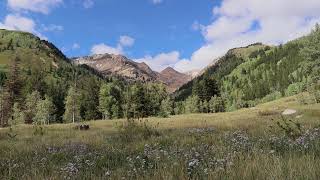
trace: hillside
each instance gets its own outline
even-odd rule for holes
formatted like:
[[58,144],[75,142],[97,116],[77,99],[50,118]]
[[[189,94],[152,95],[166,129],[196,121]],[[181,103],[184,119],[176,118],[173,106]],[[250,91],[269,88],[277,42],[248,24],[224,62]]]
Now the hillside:
[[[18,69],[15,75],[18,78],[19,90],[14,98],[16,102],[23,102],[31,93],[36,91],[40,93],[41,99],[45,95],[49,96],[53,101],[55,108],[53,114],[55,114],[54,120],[58,121],[62,121],[62,116],[65,110],[64,108],[65,98],[68,90],[71,84],[77,83],[77,84],[81,91],[89,87],[88,83],[84,84],[85,79],[92,79],[89,82],[93,83],[99,79],[99,77],[93,74],[92,71],[85,68],[73,66],[63,53],[51,43],[43,40],[29,33],[17,31],[0,30],[0,70],[1,80],[0,84],[2,87],[10,74],[9,70],[13,63],[18,63]],[[85,113],[90,110],[90,106],[87,106],[93,102],[88,102],[89,104],[82,104],[83,108],[82,112]],[[90,118],[99,117],[96,113],[91,113]],[[86,98],[84,91],[83,94],[83,98]],[[99,104],[93,103],[97,106]]]
[[[314,30],[309,35],[276,47],[265,46],[259,43],[251,45],[247,47],[233,49],[211,66],[206,69],[204,73],[217,81],[221,96],[225,99],[229,110],[244,107],[249,107],[261,102],[269,101],[280,97],[292,95],[307,90],[307,87],[319,81],[320,67],[320,46],[320,30]],[[201,82],[205,76],[202,75],[182,87],[174,93],[176,100],[183,100],[192,94],[193,85],[197,82]]]
[[172,68],[168,68],[159,73],[152,70],[147,64],[143,63],[139,63],[127,58],[127,57],[121,55],[103,54],[95,55],[83,57],[75,58],[71,59],[77,64],[82,65],[86,65],[94,69],[102,74],[105,78],[112,77],[116,77],[121,78],[127,81],[153,82],[159,82],[164,84],[167,88],[168,92],[173,92],[184,84],[191,80],[191,76],[178,72]]

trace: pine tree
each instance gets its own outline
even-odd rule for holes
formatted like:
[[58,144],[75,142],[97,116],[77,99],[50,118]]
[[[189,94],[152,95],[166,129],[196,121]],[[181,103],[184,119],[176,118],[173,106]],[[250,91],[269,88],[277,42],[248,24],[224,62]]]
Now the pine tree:
[[79,94],[78,93],[76,90],[76,88],[71,86],[68,91],[67,96],[65,102],[65,111],[63,119],[64,117],[64,122],[71,122],[73,123],[77,122],[81,119],[80,112]]

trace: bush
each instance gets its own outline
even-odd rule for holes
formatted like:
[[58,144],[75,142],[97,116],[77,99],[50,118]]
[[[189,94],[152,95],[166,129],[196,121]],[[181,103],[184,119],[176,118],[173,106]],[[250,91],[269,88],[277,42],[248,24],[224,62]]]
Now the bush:
[[161,135],[156,126],[150,126],[147,121],[142,122],[142,121],[137,122],[133,120],[128,120],[123,124],[117,127],[118,128],[119,136],[118,136],[121,141],[126,142],[132,142],[142,140],[146,140],[152,137],[156,137]]
[[297,82],[299,83],[290,84],[285,92],[286,96],[292,96],[297,94],[303,92],[304,88],[304,84],[301,82]]
[[264,103],[276,100],[276,99],[280,99],[282,97],[281,92],[277,91],[276,91],[272,93],[267,95],[263,98],[261,99],[261,103]]

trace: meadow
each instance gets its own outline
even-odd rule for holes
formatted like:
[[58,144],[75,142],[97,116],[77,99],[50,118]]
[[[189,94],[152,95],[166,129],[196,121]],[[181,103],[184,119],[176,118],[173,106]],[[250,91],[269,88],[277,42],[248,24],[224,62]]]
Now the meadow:
[[[64,125],[60,124],[40,127],[36,127],[28,125],[19,125],[9,129],[0,129],[0,179],[320,179],[320,104],[311,104],[301,105],[298,100],[298,96],[292,96],[247,109],[243,109],[233,112],[209,114],[191,114],[161,118],[150,118],[142,120],[129,121],[123,120],[97,121],[85,122],[91,126],[88,131],[77,130],[73,124]],[[286,116],[280,114],[287,109],[295,109],[297,113]]]

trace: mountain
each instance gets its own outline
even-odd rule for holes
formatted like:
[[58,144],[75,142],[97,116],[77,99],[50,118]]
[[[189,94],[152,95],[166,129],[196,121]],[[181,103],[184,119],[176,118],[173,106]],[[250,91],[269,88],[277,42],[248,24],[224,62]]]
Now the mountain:
[[159,80],[168,86],[168,91],[170,92],[174,92],[175,90],[183,85],[189,81],[191,81],[192,77],[189,75],[181,73],[177,71],[170,67],[168,67],[162,71],[158,74],[158,80]]
[[[95,75],[92,70],[78,66],[74,66],[68,58],[56,47],[51,43],[40,38],[30,33],[17,31],[13,31],[1,29],[0,32],[0,86],[4,86],[6,80],[10,74],[11,67],[13,63],[18,63],[18,69],[15,75],[19,80],[19,94],[15,98],[17,102],[21,102],[27,98],[31,93],[35,91],[39,92],[41,96],[47,95],[52,99],[55,107],[55,118],[58,122],[62,120],[62,116],[65,110],[64,108],[65,100],[70,85],[74,85],[76,82],[79,91],[82,95],[83,100],[88,99],[92,99],[96,102],[86,100],[81,106],[83,114],[89,113],[91,107],[98,106],[98,102],[95,96],[88,98],[86,94],[93,93],[98,94],[99,90],[94,83],[101,78]],[[92,119],[97,117],[97,113],[91,112],[87,116]],[[85,89],[90,89],[90,91],[86,91]],[[4,92],[0,92],[1,95]]]
[[73,58],[72,60],[77,64],[82,65],[87,65],[103,74],[105,77],[116,76],[122,77],[128,80],[151,81],[155,81],[157,78],[157,74],[153,71],[144,63],[138,63],[133,61],[129,59],[124,56],[120,55],[104,54],[99,54],[101,55],[96,55],[77,58]]
[[[192,95],[192,88],[194,83],[202,80],[205,73],[209,74],[210,76],[214,76],[215,79],[219,81],[219,80],[223,78],[224,75],[227,75],[232,72],[232,70],[242,63],[242,60],[248,58],[253,52],[258,51],[265,48],[269,48],[270,47],[261,43],[256,43],[248,46],[230,49],[225,55],[219,58],[214,59],[209,65],[200,71],[198,71],[195,77],[190,81],[183,85],[173,93],[174,97],[178,101],[184,100],[191,95]],[[242,59],[241,62],[238,61],[234,61],[234,57],[236,57]],[[219,76],[215,76],[215,74],[219,74]]]
[[[253,106],[258,103],[265,102],[276,99],[280,97],[293,95],[307,90],[308,89],[316,88],[317,84],[320,85],[320,28],[315,28],[310,34],[289,42],[283,45],[275,46],[269,46],[258,43],[243,47],[231,49],[222,57],[217,60],[210,66],[206,68],[202,75],[201,75],[179,88],[174,94],[175,101],[181,101],[186,99],[193,94],[197,95],[195,92],[199,93],[199,85],[205,84],[205,78],[209,77],[215,79],[220,92],[217,96],[222,96],[229,110]],[[196,91],[192,92],[197,84]]]
[[159,73],[154,71],[144,62],[140,63],[134,61],[124,56],[120,55],[105,54],[96,55],[88,56],[84,57],[72,58],[72,60],[75,64],[82,65],[86,65],[96,70],[101,73],[105,77],[117,77],[122,78],[129,81],[156,82],[160,82],[166,85],[168,92],[173,92],[184,84],[191,80],[191,76],[178,72],[170,67],[167,68]]

